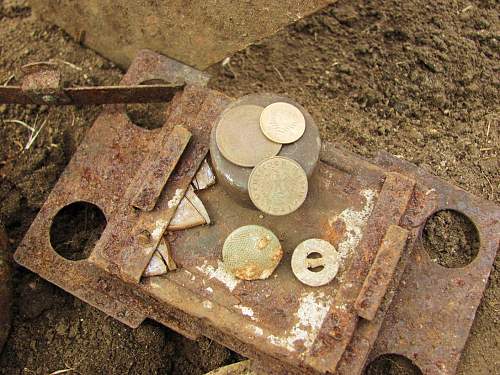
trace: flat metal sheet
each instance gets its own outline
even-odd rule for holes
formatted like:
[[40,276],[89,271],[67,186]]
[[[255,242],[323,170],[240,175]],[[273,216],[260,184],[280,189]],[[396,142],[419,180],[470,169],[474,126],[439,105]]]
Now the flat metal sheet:
[[[16,261],[71,293],[134,328],[146,318],[151,318],[191,338],[204,335],[278,372],[322,374],[335,371],[340,374],[360,374],[367,360],[386,352],[404,354],[429,373],[453,373],[485,286],[498,245],[500,209],[395,158],[383,154],[374,164],[325,143],[317,170],[311,177],[309,195],[300,210],[283,217],[272,217],[236,203],[219,184],[198,193],[212,220],[212,225],[167,234],[173,257],[179,267],[177,271],[137,282],[150,257],[149,246],[137,247],[130,240],[140,228],[163,233],[173,212],[207,153],[210,128],[231,100],[221,94],[204,88],[188,86],[173,99],[168,115],[173,124],[189,129],[193,137],[162,192],[153,211],[131,213],[130,201],[123,200],[147,155],[157,149],[157,137],[169,127],[151,131],[134,126],[125,115],[124,106],[108,106],[95,122],[52,191],[15,254]],[[420,247],[419,238],[427,217],[441,208],[455,208],[472,218],[481,236],[481,249],[476,259],[466,268],[445,270],[432,263]],[[234,228],[246,224],[260,224],[272,230],[282,242],[284,257],[271,278],[257,281],[239,281],[226,272],[221,261],[222,242]],[[107,227],[89,259],[74,262],[63,258],[52,249],[49,235],[52,221],[61,208],[76,201],[87,201],[101,207],[107,219]],[[370,321],[358,317],[355,302],[390,225],[397,225],[409,231],[410,237],[375,317]],[[338,276],[329,284],[316,288],[303,285],[292,274],[290,260],[294,248],[306,238],[322,238],[333,244],[342,255]],[[140,82],[149,66],[139,55],[138,60],[123,82]],[[153,72],[161,66],[159,57],[150,64]]]

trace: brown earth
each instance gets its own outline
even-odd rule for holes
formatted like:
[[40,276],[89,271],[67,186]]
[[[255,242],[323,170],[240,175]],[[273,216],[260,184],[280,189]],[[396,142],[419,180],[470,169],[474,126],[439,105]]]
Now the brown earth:
[[[214,77],[210,86],[235,96],[256,92],[270,91],[290,96],[308,108],[320,127],[324,139],[332,140],[364,156],[383,149],[413,162],[481,197],[500,203],[498,147],[499,143],[499,54],[500,50],[499,7],[496,1],[381,1],[343,0],[330,7],[235,55],[223,66],[219,64],[209,69]],[[152,322],[148,322],[136,330],[131,330],[18,266],[15,275],[15,299],[13,329],[0,359],[0,374],[49,374],[57,370],[76,369],[66,373],[104,374],[199,374],[237,359],[235,354],[209,340],[192,342]],[[101,108],[66,108],[50,109],[44,106],[0,106],[0,117],[4,122],[0,129],[0,220],[6,227],[10,240],[9,251],[14,251],[85,133]],[[0,83],[17,81],[20,66],[29,62],[58,59],[70,83],[81,85],[116,84],[122,74],[113,64],[75,42],[59,29],[33,19],[27,1],[0,0]],[[459,367],[459,374],[500,374],[500,265],[498,257]],[[427,239],[437,258],[441,253],[444,262],[464,244],[471,249],[459,262],[470,261],[475,238],[459,219],[439,217],[429,229]],[[21,120],[32,126],[46,124],[28,150],[23,150],[29,139],[29,131],[18,124],[4,120]],[[65,234],[71,225],[63,226],[59,237],[63,246],[87,240]],[[459,229],[446,237],[443,232],[456,223]],[[396,365],[390,373],[398,373]]]

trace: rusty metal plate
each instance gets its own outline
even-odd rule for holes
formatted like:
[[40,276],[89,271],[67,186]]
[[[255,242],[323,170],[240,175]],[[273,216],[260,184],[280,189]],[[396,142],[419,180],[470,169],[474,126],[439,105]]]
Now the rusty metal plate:
[[[435,352],[436,338],[450,344],[444,365],[453,370],[462,349],[498,246],[499,209],[387,155],[374,164],[328,144],[324,145],[318,165],[310,180],[308,197],[300,209],[285,217],[266,216],[254,209],[240,205],[227,194],[221,183],[198,193],[211,218],[212,225],[166,233],[178,270],[159,277],[140,278],[181,199],[208,151],[210,129],[232,100],[219,93],[204,88],[188,86],[173,98],[164,128],[150,132],[136,127],[125,116],[123,106],[108,106],[91,128],[14,255],[18,262],[75,295],[132,327],[136,327],[146,318],[151,318],[189,337],[207,336],[254,360],[255,365],[280,373],[341,374],[360,374],[367,360],[387,351],[408,355],[425,369],[443,359]],[[450,206],[463,211],[475,220],[482,237],[482,249],[476,260],[464,270],[437,271],[419,251],[420,233],[427,217],[438,209]],[[250,224],[263,225],[277,235],[283,247],[283,258],[271,277],[265,280],[247,281],[236,279],[223,268],[222,247],[224,240],[235,228]],[[63,206],[82,199],[98,205],[106,216],[108,224],[89,259],[75,262],[62,258],[51,248],[49,234],[52,219]],[[158,139],[167,142],[173,125],[181,125],[193,135],[151,212],[132,208],[131,202],[141,185],[141,168],[156,161],[149,156],[158,150]],[[339,273],[331,283],[317,288],[304,285],[293,275],[290,262],[294,248],[307,238],[319,238],[330,242],[340,253]],[[366,276],[376,275],[389,240],[401,250],[401,260],[391,259],[393,277],[387,276],[378,289]],[[128,84],[139,82],[149,71],[161,70],[162,58],[147,61],[140,55],[123,80]],[[365,283],[376,293],[369,315],[360,312],[357,302],[366,291]],[[441,330],[440,315],[434,311],[430,315],[422,306],[429,306],[428,300],[451,316],[445,323],[448,330]],[[439,298],[432,297],[430,281],[418,279],[421,272],[440,288]],[[142,244],[135,239],[145,230],[151,234],[151,243]],[[407,232],[408,236],[392,236],[389,230]],[[413,323],[430,322],[427,329]],[[451,305],[455,297],[462,302]],[[409,341],[401,343],[401,336]]]
[[287,25],[336,1],[334,0],[272,0],[252,0],[243,2],[230,0],[200,0],[194,1],[174,0],[136,1],[116,0],[111,2],[99,0],[91,0],[72,2],[64,2],[52,0],[33,0],[31,4],[35,14],[45,20],[56,24],[82,43],[123,67],[127,67],[141,48],[149,48],[202,70],[251,44],[273,34]]
[[457,366],[487,282],[499,245],[500,221],[500,208],[492,203],[481,199],[409,163],[382,151],[374,162],[386,169],[418,179],[428,189],[421,192],[424,205],[410,207],[414,214],[406,218],[405,225],[422,229],[428,217],[434,213],[443,209],[451,209],[465,214],[476,225],[480,238],[480,247],[478,255],[471,263],[462,268],[445,268],[433,262],[423,247],[421,240],[417,241],[401,281],[401,286],[394,293],[393,303],[385,318],[378,338],[370,355],[370,361],[383,353],[393,353],[406,356],[421,369],[424,374],[455,374]]

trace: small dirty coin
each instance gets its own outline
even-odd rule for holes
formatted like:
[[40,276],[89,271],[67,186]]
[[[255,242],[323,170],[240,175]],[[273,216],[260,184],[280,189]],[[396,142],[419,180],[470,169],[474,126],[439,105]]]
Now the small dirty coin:
[[306,174],[301,166],[296,161],[284,157],[276,156],[265,160],[258,164],[253,170],[249,178],[248,187],[250,199],[257,208],[265,213],[277,216],[286,215],[295,211],[302,205],[306,198],[308,190],[308,182]]
[[230,109],[222,115],[216,129],[216,144],[223,156],[231,162],[242,167],[253,167],[261,161],[267,158],[278,154],[282,145],[274,142],[267,138],[262,132],[260,128],[260,116],[264,107],[253,105],[242,105]]
[[283,144],[293,143],[294,142],[301,138],[304,133],[306,124],[304,116],[298,108],[288,103],[278,102],[269,105],[265,107],[260,116],[260,126],[264,135],[272,141]]
[[226,239],[223,246],[222,255],[225,268],[236,277],[245,280],[250,280],[265,279],[269,277],[278,265],[282,257],[283,253],[281,245],[278,239],[274,233],[268,229],[257,225],[248,225],[235,229]]
[[308,239],[298,245],[293,253],[291,263],[292,270],[295,276],[304,284],[315,287],[326,285],[334,279],[338,272],[340,257],[334,246],[327,241],[320,239]]

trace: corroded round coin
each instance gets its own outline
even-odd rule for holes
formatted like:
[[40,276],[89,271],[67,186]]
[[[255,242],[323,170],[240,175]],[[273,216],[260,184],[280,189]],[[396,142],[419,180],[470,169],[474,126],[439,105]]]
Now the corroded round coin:
[[268,214],[279,216],[288,214],[298,209],[302,204],[307,196],[308,188],[308,182],[306,174],[300,165],[293,160],[285,157],[276,156],[265,160],[260,163],[255,167],[250,175],[248,185],[249,195],[251,200],[258,209]]
[[304,133],[306,124],[304,116],[298,108],[288,103],[282,102],[276,102],[265,107],[260,117],[260,126],[262,131],[266,137],[275,142],[286,144],[294,142],[301,138]]
[[247,225],[234,230],[226,239],[224,243],[222,253],[225,269],[240,279],[249,280],[265,279],[270,276],[281,260],[283,253],[279,240],[269,229],[256,225]]
[[315,287],[325,285],[334,279],[337,274],[339,267],[339,255],[333,245],[326,241],[321,239],[308,239],[298,245],[293,253],[291,263],[292,270],[296,277],[304,284]]
[[219,149],[223,156],[231,162],[237,165],[245,167],[253,167],[261,161],[267,158],[278,154],[281,148],[281,144],[269,140],[262,132],[260,128],[260,116],[264,107],[253,105],[242,105],[230,109],[224,113],[217,126],[216,131],[216,142]]

